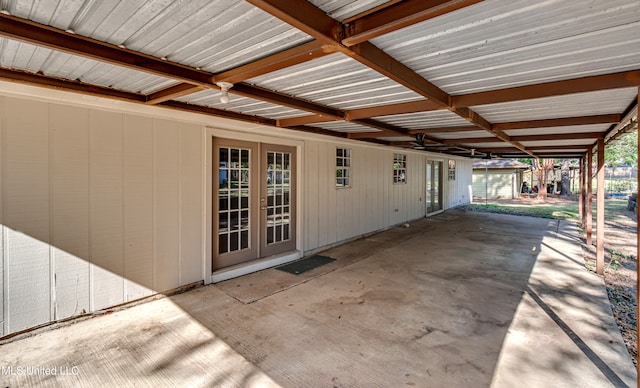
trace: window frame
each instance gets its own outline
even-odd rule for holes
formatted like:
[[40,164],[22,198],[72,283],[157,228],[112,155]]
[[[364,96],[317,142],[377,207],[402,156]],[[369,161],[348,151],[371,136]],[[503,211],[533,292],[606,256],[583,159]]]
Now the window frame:
[[352,177],[351,173],[352,161],[352,150],[349,148],[336,147],[335,158],[335,185],[337,189],[351,188],[351,181]]
[[393,184],[396,185],[407,184],[407,154],[393,153]]
[[450,159],[448,161],[448,181],[455,181],[456,179],[456,160]]

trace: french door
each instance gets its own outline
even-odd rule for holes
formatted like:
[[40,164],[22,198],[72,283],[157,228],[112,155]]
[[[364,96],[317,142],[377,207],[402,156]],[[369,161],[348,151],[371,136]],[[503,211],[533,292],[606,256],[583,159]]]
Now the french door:
[[437,161],[427,160],[426,171],[426,211],[427,215],[438,211],[442,210],[442,192],[441,188],[442,184],[442,174],[443,162]]
[[213,176],[214,188],[213,193],[212,266],[214,270],[277,254],[295,249],[295,210],[295,148],[261,143],[244,142],[214,138],[213,143]]

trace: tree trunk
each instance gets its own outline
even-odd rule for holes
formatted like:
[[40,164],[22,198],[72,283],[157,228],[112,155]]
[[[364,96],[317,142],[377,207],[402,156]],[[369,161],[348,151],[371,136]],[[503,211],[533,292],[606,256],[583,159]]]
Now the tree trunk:
[[569,160],[565,159],[562,161],[561,172],[561,195],[570,195],[571,193],[570,168],[569,170]]

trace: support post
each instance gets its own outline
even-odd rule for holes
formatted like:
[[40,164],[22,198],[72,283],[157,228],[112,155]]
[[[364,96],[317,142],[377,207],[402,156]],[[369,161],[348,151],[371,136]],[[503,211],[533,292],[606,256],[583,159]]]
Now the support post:
[[585,190],[584,178],[585,176],[584,169],[585,158],[581,157],[579,160],[579,166],[578,189],[579,192],[578,197],[578,203],[579,217],[581,224],[581,228],[584,229],[585,225],[585,214],[584,210]]
[[605,190],[604,186],[605,182],[604,155],[604,138],[599,138],[597,142],[597,193],[596,198],[597,202],[596,211],[596,234],[596,273],[600,275],[604,275],[604,238],[605,216]]
[[[638,265],[638,256],[640,256],[640,234],[638,232],[640,221],[636,221],[636,290],[636,307],[638,303],[640,299],[640,265]],[[640,220],[640,206],[638,206],[638,201],[636,198],[636,220]],[[636,192],[640,194],[640,173],[636,180]],[[638,171],[640,171],[640,146],[638,149],[638,157],[637,162]],[[640,322],[640,313],[637,307],[636,308],[636,322]],[[638,99],[636,102],[638,107],[640,107],[640,88],[638,88]],[[640,335],[636,335],[638,343],[636,349],[640,349]],[[636,365],[640,365],[640,355],[636,355]],[[640,137],[640,127],[636,132],[636,136]],[[638,387],[640,388],[640,378],[638,381]]]
[[592,193],[592,188],[593,178],[592,174],[593,168],[593,152],[591,147],[589,147],[587,155],[586,176],[586,242],[588,246],[592,245],[592,226],[593,228],[592,209],[593,202]]

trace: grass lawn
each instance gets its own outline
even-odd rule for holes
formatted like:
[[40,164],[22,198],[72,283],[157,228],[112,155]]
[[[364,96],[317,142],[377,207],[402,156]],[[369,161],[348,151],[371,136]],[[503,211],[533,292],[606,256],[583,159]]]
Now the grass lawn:
[[[511,201],[489,200],[487,202],[481,201],[465,206],[467,210],[474,211],[495,213],[517,215],[566,220],[579,220],[578,207],[578,203],[574,201],[551,201],[546,202],[530,201],[521,201],[523,202]],[[605,219],[608,221],[613,221],[627,211],[627,199],[607,199],[605,202]],[[593,207],[593,215],[595,221],[596,211],[596,205],[594,200]]]

